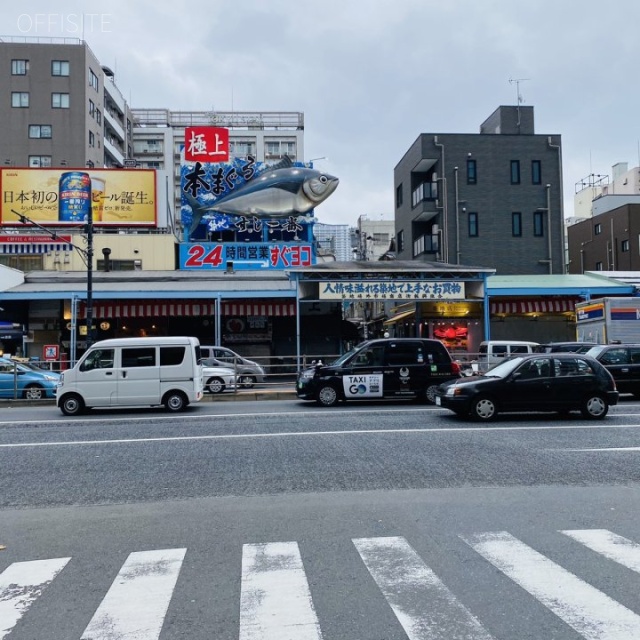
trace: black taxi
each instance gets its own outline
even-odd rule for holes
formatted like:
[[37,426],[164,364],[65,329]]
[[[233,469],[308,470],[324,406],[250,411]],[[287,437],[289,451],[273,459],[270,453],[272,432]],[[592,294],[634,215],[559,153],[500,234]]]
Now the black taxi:
[[436,387],[440,384],[460,377],[460,367],[452,359],[443,343],[436,339],[406,338],[383,338],[363,342],[328,365],[318,362],[298,374],[296,385],[297,398],[313,401],[320,405],[329,407],[346,400],[397,399],[418,399],[434,404]]

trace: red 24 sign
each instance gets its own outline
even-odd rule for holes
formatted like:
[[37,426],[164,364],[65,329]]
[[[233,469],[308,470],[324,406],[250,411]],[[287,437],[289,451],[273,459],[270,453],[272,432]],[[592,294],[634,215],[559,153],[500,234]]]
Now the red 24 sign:
[[210,267],[214,268],[220,266],[223,260],[222,257],[222,245],[217,245],[208,251],[204,246],[198,244],[191,246],[188,250],[189,256],[185,262],[185,267],[199,268],[206,267]]

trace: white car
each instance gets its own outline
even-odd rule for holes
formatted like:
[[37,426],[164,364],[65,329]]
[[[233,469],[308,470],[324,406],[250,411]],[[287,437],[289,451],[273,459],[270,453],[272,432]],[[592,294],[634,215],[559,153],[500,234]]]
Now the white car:
[[237,386],[235,373],[233,369],[227,367],[215,366],[209,366],[203,365],[203,372],[204,390],[214,394],[222,393],[226,390],[234,390]]

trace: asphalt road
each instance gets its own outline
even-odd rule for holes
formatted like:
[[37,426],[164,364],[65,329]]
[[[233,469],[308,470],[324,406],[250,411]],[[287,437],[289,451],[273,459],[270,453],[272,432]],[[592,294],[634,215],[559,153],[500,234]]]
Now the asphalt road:
[[383,403],[349,404],[327,410],[297,400],[201,403],[178,417],[159,411],[99,412],[68,420],[53,406],[0,407],[0,546],[0,640],[140,639],[279,638],[342,640],[446,639],[521,640],[597,638],[640,639],[640,492],[640,403],[624,400],[603,423],[549,416],[506,417],[489,426],[463,421],[441,409],[414,404]]

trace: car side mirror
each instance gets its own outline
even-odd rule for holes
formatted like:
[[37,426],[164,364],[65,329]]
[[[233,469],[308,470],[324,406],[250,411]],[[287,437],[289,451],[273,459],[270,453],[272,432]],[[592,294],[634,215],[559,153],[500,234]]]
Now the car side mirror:
[[516,380],[520,378],[522,376],[522,372],[517,371],[512,374],[512,380]]

